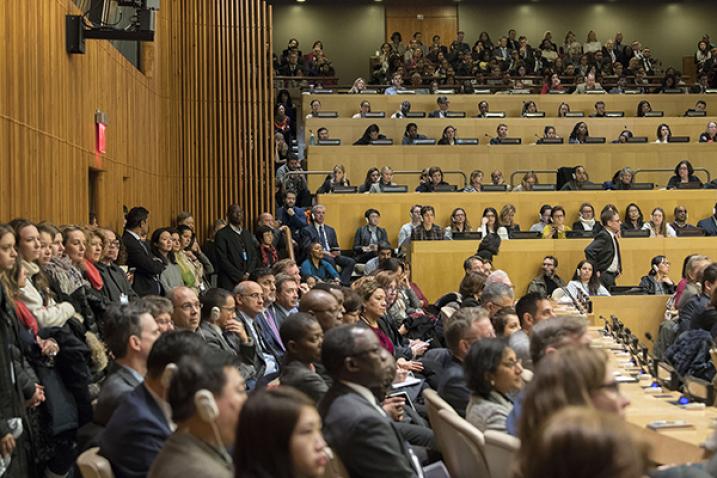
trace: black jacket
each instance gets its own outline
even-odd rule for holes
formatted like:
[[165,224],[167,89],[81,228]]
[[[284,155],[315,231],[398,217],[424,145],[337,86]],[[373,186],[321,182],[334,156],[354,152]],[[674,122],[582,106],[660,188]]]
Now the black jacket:
[[[362,247],[370,245],[371,233],[368,225],[364,225],[356,230],[353,246],[354,253],[358,255],[363,253]],[[377,226],[376,231],[377,244],[384,242],[388,242],[388,238],[386,230]]]
[[246,274],[253,272],[258,266],[259,262],[258,253],[256,248],[254,239],[250,232],[245,229],[241,229],[241,234],[237,234],[229,224],[215,234],[215,244],[218,261],[217,267],[218,277],[218,286],[227,290],[232,291],[235,286],[244,279]]
[[127,280],[125,273],[119,266],[114,263],[108,265],[99,262],[95,264],[100,272],[104,285],[102,292],[104,298],[108,301],[116,304],[120,303],[122,294],[126,295],[131,302],[136,299],[137,295]]
[[[584,252],[587,259],[592,260],[596,265],[598,271],[603,272],[608,269],[612,262],[616,251],[610,234],[605,228],[598,233],[590,244],[586,248]],[[618,270],[622,270],[622,264],[620,252],[618,248]]]
[[122,237],[122,241],[127,252],[127,264],[130,269],[134,268],[134,278],[133,287],[138,296],[155,295],[161,295],[162,289],[159,279],[159,274],[165,269],[165,264],[160,260],[152,255],[147,245],[142,243],[129,232],[125,231]]

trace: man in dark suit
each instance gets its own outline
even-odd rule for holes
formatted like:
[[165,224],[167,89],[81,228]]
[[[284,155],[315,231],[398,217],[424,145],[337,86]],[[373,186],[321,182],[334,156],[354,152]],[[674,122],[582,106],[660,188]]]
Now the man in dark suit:
[[321,346],[323,339],[323,331],[315,317],[307,313],[295,313],[290,316],[282,323],[280,331],[282,341],[286,344],[287,350],[285,360],[285,364],[282,368],[280,378],[280,384],[292,386],[303,392],[317,403],[321,400],[328,389],[327,383],[316,371],[316,364],[321,360]]
[[321,355],[323,364],[333,380],[333,384],[320,403],[319,410],[323,420],[324,435],[328,443],[338,455],[352,478],[371,478],[382,476],[397,478],[412,478],[420,475],[420,466],[413,452],[401,436],[394,423],[379,404],[370,389],[380,387],[385,377],[386,362],[392,359],[386,350],[381,347],[376,336],[370,329],[353,326],[341,326],[332,329],[326,334]]
[[601,221],[603,228],[595,237],[591,243],[585,248],[585,257],[594,263],[597,270],[600,274],[600,281],[608,290],[615,285],[615,280],[622,270],[622,264],[618,236],[620,229],[620,218],[618,212],[610,208],[606,208],[601,214]]
[[166,398],[172,370],[164,371],[169,364],[176,364],[184,356],[199,357],[203,352],[204,344],[199,336],[187,331],[177,331],[163,334],[155,343],[147,359],[147,373],[144,382],[127,395],[112,416],[100,438],[100,455],[110,460],[115,478],[134,478],[145,477],[156,456],[171,433],[171,412]]
[[679,332],[697,329],[711,330],[713,324],[710,316],[702,315],[706,310],[711,308],[711,301],[712,293],[717,283],[717,263],[712,263],[703,270],[701,279],[702,287],[702,292],[697,296],[693,297],[684,304],[679,310]]
[[449,105],[449,99],[445,96],[438,96],[437,101],[438,109],[430,113],[429,114],[429,118],[446,118],[447,116]]
[[296,206],[297,194],[293,191],[286,191],[283,196],[284,206],[277,208],[277,220],[290,228],[295,238],[297,237],[301,229],[307,226],[307,220],[305,210],[306,209]]
[[380,213],[378,210],[371,208],[366,210],[364,215],[366,220],[366,224],[356,230],[353,247],[354,252],[357,262],[364,264],[374,257],[376,257],[379,244],[388,242],[387,232],[384,228],[379,227]]
[[115,358],[110,374],[103,384],[94,411],[93,420],[96,424],[104,426],[108,423],[115,410],[127,394],[131,392],[143,381],[147,366],[147,358],[154,343],[160,334],[159,327],[151,314],[143,307],[135,303],[128,305],[112,306],[107,311],[105,316],[104,337],[106,345]]
[[356,262],[351,258],[347,257],[341,255],[341,251],[334,228],[325,224],[325,216],[326,210],[323,205],[317,204],[312,209],[312,217],[313,223],[305,227],[301,230],[301,247],[303,251],[307,251],[313,242],[319,242],[323,247],[325,254],[323,259],[330,263],[334,267],[337,265],[342,268],[340,275],[341,281],[344,285],[348,285],[350,281]]
[[486,309],[476,308],[462,308],[454,314],[448,327],[445,332],[445,337],[448,349],[453,357],[446,365],[438,379],[437,393],[457,411],[461,416],[465,416],[466,409],[471,393],[466,384],[463,366],[463,361],[473,343],[484,338],[495,337],[495,333]]
[[165,264],[158,258],[152,255],[148,246],[142,238],[148,234],[148,225],[149,211],[141,206],[130,209],[126,217],[125,229],[122,239],[127,255],[127,265],[134,275],[133,288],[139,296],[152,295],[162,295],[162,289],[159,279],[159,274],[165,269]]
[[266,332],[262,331],[263,327],[257,320],[264,308],[263,288],[257,283],[252,281],[243,281],[233,290],[237,307],[237,318],[242,323],[247,334],[255,345],[255,355],[252,362],[256,370],[257,380],[266,375],[274,374],[279,371],[279,351],[272,347],[272,343],[265,340]]
[[299,297],[299,287],[294,277],[284,274],[278,274],[276,277],[276,301],[271,305],[270,309],[279,327],[288,316],[298,311]]
[[247,278],[249,274],[258,266],[259,261],[256,243],[252,234],[243,227],[244,213],[242,208],[237,204],[233,204],[228,208],[227,215],[228,225],[215,234],[215,245],[218,261],[218,286],[231,291],[238,283]]
[[703,230],[707,236],[717,236],[717,202],[713,209],[713,215],[699,221],[697,226]]

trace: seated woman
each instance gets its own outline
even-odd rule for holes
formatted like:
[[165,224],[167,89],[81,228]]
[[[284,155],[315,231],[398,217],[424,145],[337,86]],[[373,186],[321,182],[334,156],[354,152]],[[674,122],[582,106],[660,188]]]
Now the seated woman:
[[501,225],[498,216],[496,209],[491,207],[488,207],[484,209],[480,228],[478,229],[484,238],[489,234],[496,234],[503,240],[509,239],[509,237],[507,229]]
[[470,175],[469,184],[464,188],[464,192],[480,192],[481,188],[482,182],[484,175],[483,171],[479,170],[473,170]]
[[466,409],[466,420],[482,432],[489,430],[506,432],[506,420],[513,407],[512,396],[523,388],[523,380],[521,376],[523,370],[521,362],[504,338],[486,338],[473,343],[464,361],[466,384],[471,391],[471,397]]
[[628,230],[634,231],[642,229],[644,224],[644,219],[643,214],[640,209],[638,205],[634,203],[630,203],[627,207],[621,225],[621,232]]
[[359,94],[363,93],[366,88],[366,83],[364,79],[360,77],[354,81],[354,82],[351,88],[348,93],[351,94]]
[[595,272],[594,262],[588,260],[581,260],[579,263],[571,281],[568,283],[567,288],[573,299],[579,295],[579,291],[588,296],[609,296],[610,294],[605,287],[601,284],[598,276]]
[[389,166],[383,166],[380,171],[380,178],[378,182],[373,183],[369,189],[369,192],[374,193],[378,193],[383,192],[386,186],[391,186],[395,185],[393,181],[393,177],[394,173],[393,169]]
[[588,127],[585,122],[578,122],[574,127],[569,137],[569,144],[580,144],[584,143],[586,138],[589,137]]
[[529,113],[536,113],[539,111],[535,102],[531,100],[528,101],[527,101],[523,104],[522,111],[521,115],[524,116]]
[[584,189],[584,185],[591,185],[595,184],[589,180],[589,175],[585,167],[581,165],[579,165],[574,168],[574,172],[572,173],[572,177],[569,181],[565,183],[561,189],[561,191],[578,191]]
[[520,321],[514,308],[512,307],[504,307],[497,311],[491,320],[495,333],[497,337],[509,337],[514,333],[521,329]]
[[362,118],[364,118],[366,114],[367,113],[371,112],[371,108],[370,103],[368,100],[362,100],[360,103],[360,111],[352,116],[353,119]]
[[644,223],[641,229],[650,231],[650,237],[677,237],[674,229],[670,224],[665,221],[664,209],[657,207],[652,211],[650,220]]
[[385,135],[381,134],[378,124],[370,124],[367,128],[361,138],[352,144],[357,145],[369,145],[373,141],[379,140],[383,140],[387,139]]
[[453,232],[470,232],[471,228],[467,216],[466,211],[462,208],[455,208],[451,215],[451,220],[449,225],[445,228],[444,237],[448,240],[453,240]]
[[402,140],[402,145],[409,145],[414,144],[414,140],[420,140],[427,139],[426,135],[419,134],[417,130],[418,128],[417,123],[408,123],[406,126],[403,139]]
[[628,139],[634,137],[633,133],[629,130],[625,129],[620,134],[617,139],[613,140],[612,143],[615,144],[623,144],[627,143]]
[[291,387],[280,387],[269,390],[263,390],[250,396],[244,404],[236,434],[236,445],[234,449],[234,460],[236,476],[249,477],[296,477],[317,478],[324,475],[328,458],[325,441],[321,431],[321,419],[312,401],[302,393]]
[[573,223],[572,229],[575,231],[592,231],[594,236],[602,229],[602,225],[595,218],[595,212],[593,206],[589,203],[583,203],[580,207],[579,216],[578,220]]
[[259,260],[262,267],[270,267],[279,260],[279,254],[276,248],[273,244],[274,240],[274,235],[272,229],[265,225],[260,225],[255,229],[254,233],[259,245]]
[[674,293],[676,288],[674,283],[669,276],[670,264],[666,256],[658,255],[651,260],[651,267],[649,273],[641,278],[639,287],[644,290],[646,294],[653,295],[670,295]]
[[668,124],[662,123],[657,128],[656,135],[656,139],[655,143],[662,144],[668,143],[671,136],[671,130]]
[[646,113],[648,113],[652,112],[652,108],[650,102],[646,100],[643,100],[638,103],[636,114],[637,117],[644,117]]
[[537,175],[532,171],[528,171],[530,172],[525,173],[521,180],[521,184],[512,189],[515,192],[528,191],[532,191],[534,185],[539,183]]
[[540,94],[547,94],[551,91],[566,91],[562,84],[558,74],[554,72],[550,77],[550,79],[545,81],[542,86]]
[[[498,169],[497,169],[491,172],[491,184],[496,185],[502,185],[506,184],[504,175],[502,171]],[[510,185],[507,185],[507,190],[511,190]]]
[[672,176],[668,182],[667,189],[678,189],[680,184],[692,184],[700,188],[702,187],[702,183],[700,179],[694,175],[694,171],[693,167],[689,161],[683,160],[676,165],[674,172],[674,176]]
[[363,184],[358,187],[358,193],[364,193],[369,192],[372,186],[380,180],[381,176],[379,169],[376,167],[372,167],[367,171],[365,179]]
[[548,125],[544,127],[544,134],[543,139],[557,139],[561,138],[557,134],[556,128],[554,126]]
[[712,143],[716,141],[717,137],[717,122],[711,121],[707,123],[706,131],[699,135],[699,142]]
[[317,191],[317,194],[325,194],[333,192],[336,186],[342,186],[346,187],[350,186],[350,182],[346,175],[344,165],[338,164],[332,168],[332,173],[326,177],[324,182]]
[[179,266],[175,257],[173,240],[172,235],[175,229],[164,227],[155,230],[152,235],[150,249],[154,256],[160,260],[165,266],[159,278],[163,289],[163,295],[167,295],[171,289],[185,285],[182,275],[182,271]]
[[562,102],[559,106],[557,112],[557,117],[565,117],[566,113],[567,113],[571,112],[570,107],[570,105],[564,102]]
[[508,126],[502,123],[497,126],[496,132],[497,136],[490,139],[490,144],[501,144],[502,140],[508,137]]
[[618,190],[631,190],[634,178],[634,173],[632,169],[628,167],[625,167],[618,171],[615,175],[611,184],[609,185],[611,189]]
[[565,218],[566,214],[564,208],[558,205],[552,208],[551,215],[552,224],[546,225],[543,231],[543,238],[550,239],[566,239],[566,233],[572,230],[570,227],[565,224]]
[[442,135],[437,144],[442,145],[455,145],[456,133],[456,128],[449,126],[445,127],[442,133]]
[[428,171],[429,181],[421,183],[416,189],[415,192],[435,192],[437,186],[448,186],[449,184],[443,180],[443,173],[441,168],[437,166],[432,166]]
[[520,232],[520,226],[515,221],[516,209],[514,205],[510,204],[504,204],[501,209],[498,220],[500,224],[506,231],[509,235],[512,232]]
[[310,243],[307,249],[307,257],[301,265],[300,271],[303,278],[314,277],[325,282],[329,282],[340,283],[339,275],[335,268],[327,261],[323,259],[324,255],[324,251],[320,242],[315,241]]

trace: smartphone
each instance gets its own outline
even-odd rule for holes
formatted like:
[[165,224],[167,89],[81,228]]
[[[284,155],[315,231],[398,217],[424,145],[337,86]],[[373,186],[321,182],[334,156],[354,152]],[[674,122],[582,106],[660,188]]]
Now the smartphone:
[[409,406],[415,411],[415,408],[407,392],[403,391],[397,391],[399,392],[394,392],[387,394],[387,398],[394,397],[400,397],[404,398],[405,402],[405,404]]

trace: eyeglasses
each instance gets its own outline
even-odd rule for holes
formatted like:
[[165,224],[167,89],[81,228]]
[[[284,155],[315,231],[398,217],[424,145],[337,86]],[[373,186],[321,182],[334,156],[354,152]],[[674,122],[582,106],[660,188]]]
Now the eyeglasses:
[[518,366],[522,366],[522,361],[521,359],[517,359],[515,360],[508,361],[504,362],[501,362],[501,365],[507,368],[517,368]]
[[607,389],[614,392],[619,394],[620,392],[620,384],[616,381],[612,381],[607,383],[600,385],[599,389]]
[[187,302],[180,305],[180,308],[185,311],[188,311],[193,309],[200,310],[201,308],[201,304],[198,300],[197,302]]

